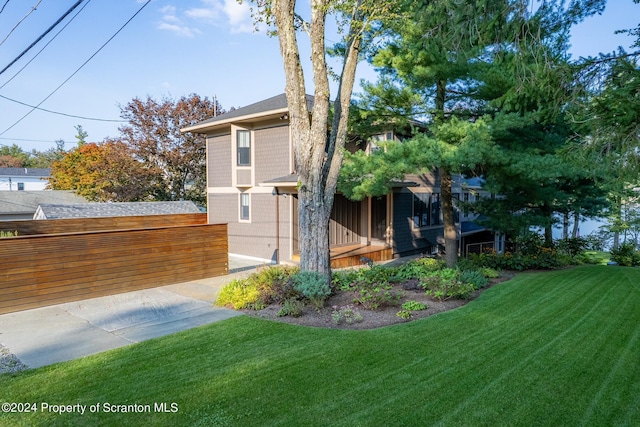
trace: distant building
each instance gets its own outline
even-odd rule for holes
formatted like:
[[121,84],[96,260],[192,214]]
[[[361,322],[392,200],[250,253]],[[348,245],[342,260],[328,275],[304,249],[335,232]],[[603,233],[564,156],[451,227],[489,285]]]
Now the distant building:
[[75,205],[88,203],[88,201],[82,197],[76,195],[71,191],[52,190],[42,191],[26,191],[0,191],[0,221],[25,220],[32,220],[39,205],[44,204],[71,204]]
[[47,180],[50,176],[50,169],[46,168],[0,168],[0,191],[40,191],[44,190],[48,182]]
[[102,203],[60,204],[52,203],[39,205],[33,217],[34,220],[81,218],[116,217],[129,216],[164,215],[201,213],[201,210],[191,201],[162,201],[160,202],[130,202]]

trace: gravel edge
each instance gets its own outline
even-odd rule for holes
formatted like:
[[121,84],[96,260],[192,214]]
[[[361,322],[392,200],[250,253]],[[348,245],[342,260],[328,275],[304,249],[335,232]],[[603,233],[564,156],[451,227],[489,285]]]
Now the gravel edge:
[[0,344],[0,374],[9,373],[13,373],[27,369],[28,367],[23,363],[12,353],[7,348]]

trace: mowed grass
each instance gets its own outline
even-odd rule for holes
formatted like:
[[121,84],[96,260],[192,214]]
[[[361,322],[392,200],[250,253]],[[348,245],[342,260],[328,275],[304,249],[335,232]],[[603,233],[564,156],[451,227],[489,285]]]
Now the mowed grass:
[[[370,331],[350,331],[307,328],[242,317],[74,361],[12,375],[0,376],[0,402],[46,402],[52,404],[151,404],[151,413],[105,413],[56,415],[52,413],[0,414],[0,425],[59,425],[314,426],[587,426],[640,425],[640,269],[606,266],[588,266],[555,272],[519,274],[516,278],[488,289],[476,300],[459,309],[411,323]],[[154,402],[177,403],[177,413],[152,412]]]

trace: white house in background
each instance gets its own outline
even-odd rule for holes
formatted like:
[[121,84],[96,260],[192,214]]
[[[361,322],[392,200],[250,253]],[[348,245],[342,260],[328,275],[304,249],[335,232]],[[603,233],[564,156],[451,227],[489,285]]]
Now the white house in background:
[[0,168],[0,191],[44,191],[48,182],[47,180],[50,176],[50,169],[46,168]]

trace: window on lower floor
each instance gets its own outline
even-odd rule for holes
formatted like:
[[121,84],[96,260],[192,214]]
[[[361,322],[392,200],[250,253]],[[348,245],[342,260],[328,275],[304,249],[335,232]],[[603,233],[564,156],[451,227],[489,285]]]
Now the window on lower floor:
[[249,221],[250,219],[250,195],[247,193],[241,193],[240,196],[240,220],[243,221]]
[[20,191],[24,191],[24,183],[20,182],[17,183],[18,189]]

